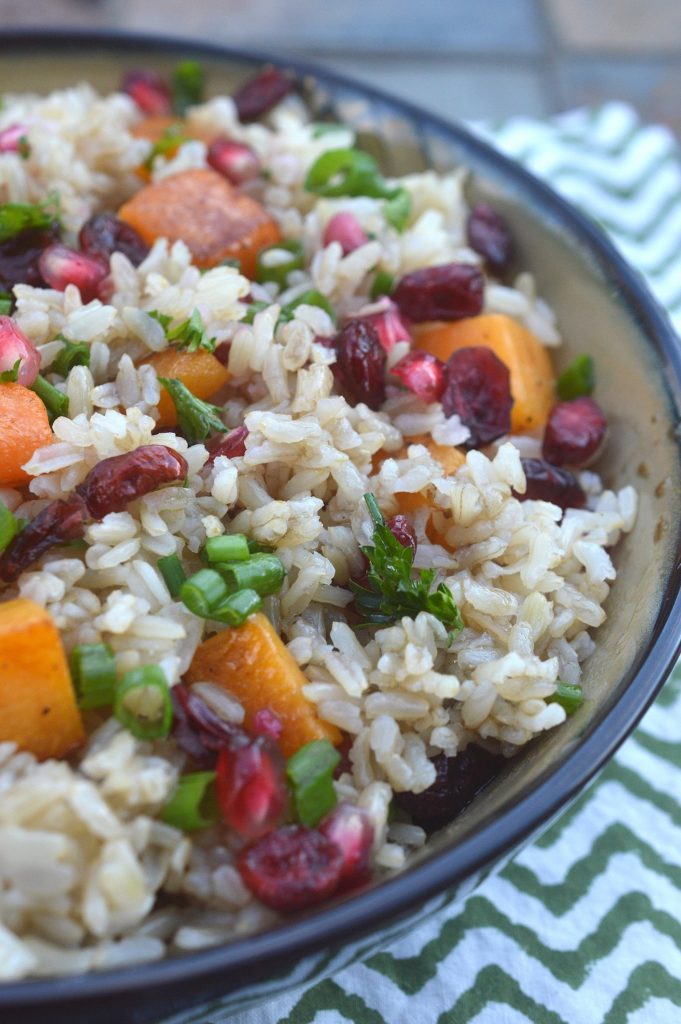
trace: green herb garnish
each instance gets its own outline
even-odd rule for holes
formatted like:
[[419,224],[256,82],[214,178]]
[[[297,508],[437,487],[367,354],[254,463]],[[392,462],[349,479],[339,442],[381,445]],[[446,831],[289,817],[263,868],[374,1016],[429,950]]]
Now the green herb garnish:
[[207,439],[212,431],[227,433],[227,428],[220,418],[221,409],[217,406],[199,399],[180,381],[174,378],[158,377],[159,382],[165,387],[173,402],[176,410],[180,430],[190,445],[194,444]]
[[168,342],[175,344],[180,348],[192,352],[202,348],[212,353],[216,346],[216,338],[208,336],[204,322],[199,310],[195,308],[189,318],[173,328],[169,330],[169,326],[173,318],[157,311],[150,311],[148,315],[159,322],[164,329]]
[[47,410],[48,418],[51,424],[58,416],[68,416],[69,406],[69,400],[67,396],[43,377],[39,373],[31,388],[43,402]]
[[88,344],[84,342],[71,342],[62,335],[58,335],[56,340],[62,341],[64,347],[60,351],[50,366],[50,372],[55,373],[64,378],[66,378],[73,367],[77,365],[90,366],[90,348]]
[[198,62],[191,60],[184,60],[177,65],[174,71],[171,87],[174,113],[182,117],[186,114],[187,109],[202,102],[204,90],[204,75],[202,66]]
[[0,243],[13,238],[28,228],[39,229],[48,229],[59,217],[59,203],[57,193],[49,196],[43,203],[35,204],[5,203],[0,205]]
[[187,137],[183,134],[183,127],[180,123],[169,126],[164,132],[160,139],[155,142],[152,147],[147,158],[142,165],[146,170],[152,172],[154,163],[157,156],[167,156],[174,150],[180,147],[184,142],[188,141]]
[[18,381],[18,376],[21,363],[21,359],[18,358],[11,369],[1,372],[0,373],[0,383],[14,383]]
[[14,298],[12,292],[0,292],[0,315],[7,315],[11,314],[14,302]]
[[567,401],[581,397],[591,395],[595,387],[595,367],[593,358],[586,354],[581,354],[575,358],[571,364],[561,373],[556,382],[556,390],[560,400]]
[[365,617],[362,625],[389,624],[405,616],[413,618],[421,611],[426,611],[440,620],[449,630],[450,644],[464,625],[450,589],[441,582],[433,593],[431,587],[436,575],[434,569],[421,569],[415,579],[412,575],[414,554],[411,547],[402,545],[388,527],[373,495],[365,493],[364,498],[374,523],[373,546],[362,546],[361,550],[369,561],[368,588],[351,580],[350,586],[355,596],[356,609]]

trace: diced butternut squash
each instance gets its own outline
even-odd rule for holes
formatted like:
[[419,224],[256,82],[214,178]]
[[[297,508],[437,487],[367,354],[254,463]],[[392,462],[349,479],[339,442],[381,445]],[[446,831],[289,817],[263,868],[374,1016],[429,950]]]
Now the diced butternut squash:
[[187,244],[197,265],[204,268],[213,266],[228,258],[239,259],[243,274],[254,277],[257,253],[263,248],[281,240],[281,233],[277,223],[259,202],[239,192],[214,170],[206,168],[183,171],[141,188],[119,211],[119,217],[134,228],[147,243],[151,244],[161,236],[173,242],[181,239]]
[[21,467],[31,458],[35,450],[53,442],[53,437],[45,406],[41,400],[32,390],[15,383],[0,384],[0,486],[21,486],[27,483],[31,478]]
[[321,720],[312,704],[304,696],[302,690],[307,680],[267,618],[257,613],[239,627],[224,629],[198,646],[186,677],[189,684],[207,680],[225,688],[241,702],[245,709],[245,726],[250,729],[257,711],[267,707],[280,718],[283,728],[280,745],[287,758],[308,741],[325,738],[338,745],[342,737],[336,727]]
[[482,345],[490,348],[509,369],[511,390],[514,401],[511,416],[511,431],[516,434],[528,432],[544,425],[555,401],[555,378],[550,358],[546,349],[530,331],[509,316],[498,314],[485,314],[445,324],[439,324],[415,329],[417,347],[430,353],[445,361],[457,350],[463,347]]
[[23,598],[17,598],[0,604],[0,741],[11,741],[40,759],[64,757],[84,741],[84,730],[58,631],[49,613],[33,601]]
[[[145,362],[154,367],[158,376],[178,379],[198,398],[204,400],[209,399],[225,385],[230,377],[229,372],[217,358],[205,349],[199,349],[193,352],[182,351],[172,347],[149,357]],[[158,407],[160,414],[159,427],[165,428],[175,426],[177,422],[176,410],[173,402],[165,388],[161,385],[161,393]]]
[[179,134],[187,139],[186,129],[182,119],[168,115],[152,115],[141,120],[130,129],[130,134],[136,138],[142,138],[153,143],[158,142],[171,129],[177,128]]
[[[403,459],[408,457],[408,446],[415,444],[424,445],[430,453],[441,465],[446,476],[453,475],[465,461],[465,452],[454,446],[443,445],[437,444],[429,435],[419,435],[410,438],[402,448],[394,452],[379,451],[372,459],[374,472],[378,472],[383,461],[388,458]],[[429,504],[426,494],[422,492],[396,492],[394,496],[396,500],[401,513],[408,515]]]

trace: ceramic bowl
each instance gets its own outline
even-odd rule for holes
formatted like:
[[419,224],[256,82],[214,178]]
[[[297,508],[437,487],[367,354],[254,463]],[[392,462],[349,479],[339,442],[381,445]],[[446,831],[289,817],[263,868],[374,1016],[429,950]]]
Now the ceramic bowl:
[[[681,631],[679,509],[681,475],[677,431],[681,394],[681,359],[672,327],[641,281],[597,227],[539,181],[466,130],[380,92],[299,62],[286,60],[285,65],[295,71],[313,117],[347,121],[358,128],[389,174],[466,164],[471,170],[470,195],[489,199],[508,219],[517,243],[518,265],[533,271],[540,292],[556,310],[565,343],[558,357],[562,365],[584,350],[595,355],[599,372],[598,396],[611,422],[610,439],[599,466],[609,487],[635,482],[641,497],[637,526],[616,551],[618,578],[607,604],[608,621],[597,633],[598,648],[585,667],[589,700],[565,725],[531,744],[473,804],[414,857],[407,869],[354,895],[234,943],[148,965],[72,978],[40,979],[0,986],[0,1020],[20,1024],[49,1020],[51,1024],[144,1024],[189,1008],[207,1007],[193,1021],[274,997],[282,990],[343,967],[450,900],[460,899],[489,871],[513,853],[561,811],[610,758],[654,698],[677,656]],[[180,57],[195,57],[205,65],[210,93],[228,92],[265,62],[279,63],[276,58],[207,45],[129,35],[4,33],[0,39],[0,90],[46,90],[87,79],[105,92],[116,87],[124,71],[141,66],[168,72]]]

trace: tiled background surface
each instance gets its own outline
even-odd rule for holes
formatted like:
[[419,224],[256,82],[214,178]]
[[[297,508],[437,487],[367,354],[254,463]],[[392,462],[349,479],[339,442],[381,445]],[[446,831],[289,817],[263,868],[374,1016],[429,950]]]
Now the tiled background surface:
[[190,36],[307,56],[404,95],[447,116],[497,118],[516,113],[539,115],[610,98],[628,99],[648,120],[662,120],[681,134],[681,0],[0,0],[0,17],[2,25],[74,25],[127,28]]

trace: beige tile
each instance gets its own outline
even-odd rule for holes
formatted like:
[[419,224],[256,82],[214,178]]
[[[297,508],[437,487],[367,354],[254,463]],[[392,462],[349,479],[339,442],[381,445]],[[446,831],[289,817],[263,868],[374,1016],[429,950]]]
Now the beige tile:
[[648,50],[678,51],[681,47],[681,0],[543,0],[562,43],[569,47],[582,50],[594,49],[625,52]]

